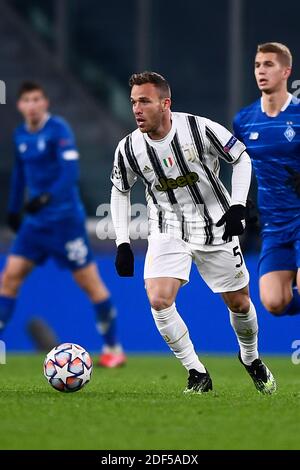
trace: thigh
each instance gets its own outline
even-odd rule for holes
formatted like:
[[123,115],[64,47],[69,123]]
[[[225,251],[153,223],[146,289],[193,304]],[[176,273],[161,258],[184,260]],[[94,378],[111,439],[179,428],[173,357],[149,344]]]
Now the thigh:
[[32,261],[23,257],[14,255],[9,255],[6,262],[4,269],[2,273],[0,287],[0,294],[2,295],[13,296],[17,293],[18,289],[27,275],[31,272],[35,265]]
[[67,219],[53,226],[52,236],[49,240],[49,252],[59,266],[75,271],[81,268],[88,266],[94,259],[85,227],[84,223],[80,221]]
[[290,301],[292,294],[292,284],[295,277],[295,271],[283,271],[277,271],[269,272],[260,277],[259,283],[260,293],[261,299],[264,304],[272,304],[286,302]]
[[163,233],[164,234],[159,234],[151,235],[148,240],[148,248],[145,261],[144,272],[144,279],[167,278],[179,279],[184,284],[188,283],[192,260],[192,254],[187,243],[182,240]]
[[200,274],[203,279],[213,292],[218,293],[222,293],[240,290],[247,286],[249,282],[249,276],[240,247],[238,238],[236,236],[231,242],[219,245],[211,246],[204,246],[199,249],[193,250],[194,260]]
[[162,308],[165,301],[167,306],[172,305],[176,298],[178,291],[181,286],[181,280],[168,277],[165,278],[161,277],[161,278],[145,279],[145,285],[149,301],[151,305],[161,304],[160,305]]

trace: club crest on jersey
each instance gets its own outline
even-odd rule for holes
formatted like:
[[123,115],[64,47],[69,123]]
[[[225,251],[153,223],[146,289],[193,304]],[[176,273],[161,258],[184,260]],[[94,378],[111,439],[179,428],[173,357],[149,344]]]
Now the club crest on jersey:
[[224,152],[229,153],[231,148],[232,148],[237,141],[237,138],[233,136],[232,136],[228,142],[227,142],[223,148]]
[[174,159],[173,161],[172,157],[166,157],[168,158],[164,159],[163,160],[164,165],[168,168],[172,167],[174,163]]
[[199,178],[198,174],[194,172],[191,172],[183,176],[178,176],[176,179],[172,178],[166,178],[162,177],[158,179],[160,184],[155,186],[156,191],[167,191],[170,189],[174,189],[181,188],[187,186],[191,187],[192,186],[199,180]]
[[39,151],[44,151],[46,147],[46,144],[44,139],[43,138],[39,138],[37,143],[37,147]]
[[257,132],[251,132],[249,136],[249,140],[257,140],[259,136],[259,133]]
[[197,156],[197,154],[193,146],[189,145],[186,145],[182,146],[183,151],[186,159],[188,160],[186,161],[192,162],[196,160]]
[[291,126],[292,125],[288,125],[288,126],[285,131],[284,134],[284,135],[289,142],[291,142],[295,136],[296,134],[294,130]]

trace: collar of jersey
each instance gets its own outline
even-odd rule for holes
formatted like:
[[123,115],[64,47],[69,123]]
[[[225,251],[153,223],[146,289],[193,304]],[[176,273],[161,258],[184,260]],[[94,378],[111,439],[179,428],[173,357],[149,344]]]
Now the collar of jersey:
[[[288,93],[288,97],[286,101],[282,107],[280,111],[281,112],[285,111],[291,102],[293,97],[294,96],[290,93]],[[261,96],[261,110],[264,114],[265,112],[263,105],[263,99]]]
[[172,114],[171,118],[172,120],[172,126],[168,134],[163,138],[159,140],[154,140],[149,137],[148,134],[144,134],[144,137],[145,139],[150,145],[155,146],[160,146],[169,145],[172,140],[174,137],[176,130],[174,115]]
[[29,130],[29,129],[26,123],[25,122],[25,127],[26,131],[32,134],[35,134],[42,130],[45,126],[49,119],[50,119],[51,115],[50,113],[46,113],[46,114],[39,127],[34,131]]

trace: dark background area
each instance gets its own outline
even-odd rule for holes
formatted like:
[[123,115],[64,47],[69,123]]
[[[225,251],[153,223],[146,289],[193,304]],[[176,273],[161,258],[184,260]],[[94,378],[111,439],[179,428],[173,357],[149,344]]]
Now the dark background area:
[[[15,96],[18,85],[25,78],[39,79],[46,87],[51,99],[53,113],[63,114],[74,128],[81,154],[81,191],[89,216],[95,216],[98,205],[109,201],[110,187],[109,177],[115,148],[119,140],[134,128],[129,101],[128,77],[134,72],[149,69],[162,73],[170,82],[173,95],[173,110],[189,112],[209,117],[230,128],[233,116],[240,108],[259,97],[253,74],[253,62],[257,44],[268,41],[284,42],[289,46],[294,56],[293,81],[299,77],[300,60],[299,24],[300,2],[291,0],[284,4],[280,0],[271,1],[221,0],[210,2],[166,0],[112,0],[108,2],[93,0],[13,0],[8,2],[2,1],[2,14],[0,20],[0,39],[5,46],[0,54],[1,66],[1,79],[5,81],[7,90],[7,104],[0,106],[2,128],[0,144],[0,223],[4,223],[12,162],[11,137],[13,128],[21,121],[15,110]],[[133,201],[143,201],[143,186],[138,184],[133,193]],[[222,170],[226,184],[230,184],[230,167]],[[255,184],[251,190],[252,200],[256,198]]]

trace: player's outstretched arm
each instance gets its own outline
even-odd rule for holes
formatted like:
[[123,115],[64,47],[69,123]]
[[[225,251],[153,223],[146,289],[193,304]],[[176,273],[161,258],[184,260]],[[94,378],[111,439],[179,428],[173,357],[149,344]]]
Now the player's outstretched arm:
[[230,237],[243,234],[245,228],[246,202],[251,181],[251,162],[250,158],[246,152],[243,152],[237,161],[233,163],[232,182],[232,189],[231,206],[218,222],[216,225],[219,226],[225,224],[225,230],[222,237],[224,241],[227,241]]
[[111,209],[112,219],[116,235],[117,253],[115,263],[116,269],[119,275],[123,277],[132,277],[134,273],[134,256],[130,246],[129,231],[130,209],[130,191],[124,192],[119,191],[114,185],[111,192]]

